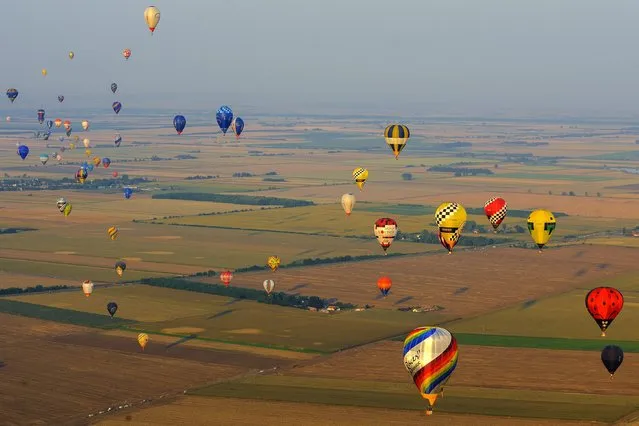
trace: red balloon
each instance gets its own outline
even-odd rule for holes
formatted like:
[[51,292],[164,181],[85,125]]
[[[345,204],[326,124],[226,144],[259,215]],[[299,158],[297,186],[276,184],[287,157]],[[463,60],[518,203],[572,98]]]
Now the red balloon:
[[602,332],[602,336],[606,336],[605,332],[612,322],[622,310],[624,301],[623,295],[616,289],[611,287],[597,287],[588,292],[585,299],[585,304],[588,311],[599,326]]
[[112,174],[112,175],[114,178],[118,177],[118,172],[116,171],[115,170]]
[[232,272],[229,271],[225,271],[220,274],[220,279],[223,284],[228,287],[233,278],[233,276]]
[[392,282],[390,278],[386,276],[385,276],[378,278],[377,286],[383,296],[386,296],[390,290],[391,286],[392,286]]
[[506,216],[507,212],[507,203],[503,198],[499,197],[495,197],[490,199],[486,202],[484,207],[484,211],[486,215],[494,229],[497,229],[500,224],[502,223]]

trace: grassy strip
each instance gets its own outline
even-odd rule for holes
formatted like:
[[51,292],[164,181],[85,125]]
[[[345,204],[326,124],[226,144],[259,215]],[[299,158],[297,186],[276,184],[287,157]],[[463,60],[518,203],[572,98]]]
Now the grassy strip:
[[[277,345],[253,343],[242,342],[220,339],[207,338],[198,336],[193,338],[194,340],[242,346],[293,352],[324,355],[333,353],[335,351],[325,351],[302,348],[293,348]],[[177,334],[165,333],[153,330],[148,330],[140,328],[128,326],[121,326],[117,329],[138,333],[145,333],[151,335],[155,335],[179,338],[189,337],[193,334]]]
[[[314,388],[303,386],[279,386],[251,383],[241,383],[227,382],[188,392],[193,395],[284,401],[336,405],[342,405],[409,410],[424,410],[426,405],[416,392],[412,395],[392,392],[356,391],[340,389]],[[543,401],[533,401],[460,396],[446,394],[444,398],[438,399],[435,411],[463,414],[572,420],[584,420],[606,422],[612,422],[634,411],[634,406],[619,406],[604,404],[587,404]]]
[[[610,343],[610,341],[600,340],[574,339],[564,338],[497,335],[462,333],[453,333],[460,345],[481,346],[486,346],[539,349],[564,350],[591,351],[601,351],[603,347]],[[622,347],[624,352],[639,353],[639,341],[614,341],[614,343]],[[407,337],[402,335],[389,340],[396,341],[402,341]]]
[[182,192],[171,192],[152,195],[152,199],[170,199],[196,201],[223,203],[242,205],[267,206],[299,207],[304,206],[311,206],[316,204],[312,201],[293,199],[261,196],[206,193]]
[[16,315],[43,320],[88,327],[107,329],[119,328],[122,325],[135,323],[135,321],[102,315],[72,310],[58,308],[6,299],[0,299],[0,312],[8,314]]

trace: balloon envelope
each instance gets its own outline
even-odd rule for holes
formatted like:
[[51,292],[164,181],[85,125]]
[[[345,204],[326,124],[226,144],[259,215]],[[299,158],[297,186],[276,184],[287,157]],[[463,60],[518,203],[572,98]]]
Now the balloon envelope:
[[186,125],[186,118],[182,115],[176,115],[174,118],[173,123],[174,127],[179,135],[182,133]]
[[586,309],[596,322],[602,331],[602,336],[606,336],[605,332],[612,322],[622,310],[624,303],[624,299],[622,293],[617,289],[610,287],[598,287],[589,291],[585,298]]
[[225,135],[227,131],[233,120],[233,113],[230,107],[223,105],[217,110],[216,115],[216,120],[221,130],[222,130]]
[[609,373],[613,376],[622,363],[624,356],[623,350],[619,346],[613,345],[609,345],[604,347],[601,354],[601,358],[602,362]]
[[507,203],[503,198],[499,197],[493,197],[486,202],[484,206],[484,211],[490,223],[493,227],[496,230],[506,217],[507,211]]

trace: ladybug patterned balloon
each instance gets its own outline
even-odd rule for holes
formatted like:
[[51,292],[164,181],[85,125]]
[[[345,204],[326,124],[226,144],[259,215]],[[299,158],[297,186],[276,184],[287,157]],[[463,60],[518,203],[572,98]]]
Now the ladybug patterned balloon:
[[506,217],[507,213],[507,203],[503,198],[499,197],[493,197],[486,202],[484,206],[484,211],[490,223],[493,227],[495,231]]
[[374,227],[374,234],[385,253],[386,254],[387,249],[390,247],[395,238],[397,234],[398,230],[397,222],[393,219],[389,218],[380,218],[375,222]]
[[233,278],[233,276],[232,272],[228,271],[225,271],[220,274],[220,279],[223,284],[228,287],[231,282]]
[[606,336],[606,330],[621,311],[623,307],[624,301],[623,295],[617,289],[610,287],[597,287],[588,292],[585,299],[585,304],[588,311],[600,328],[602,332],[601,337]]

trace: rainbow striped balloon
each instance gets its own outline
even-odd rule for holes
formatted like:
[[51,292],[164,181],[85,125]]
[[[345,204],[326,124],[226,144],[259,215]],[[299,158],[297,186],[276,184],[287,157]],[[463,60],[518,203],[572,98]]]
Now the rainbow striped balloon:
[[458,346],[455,338],[448,330],[437,327],[418,327],[408,334],[404,342],[403,354],[405,366],[423,397],[429,400],[431,408],[456,367],[458,358]]

